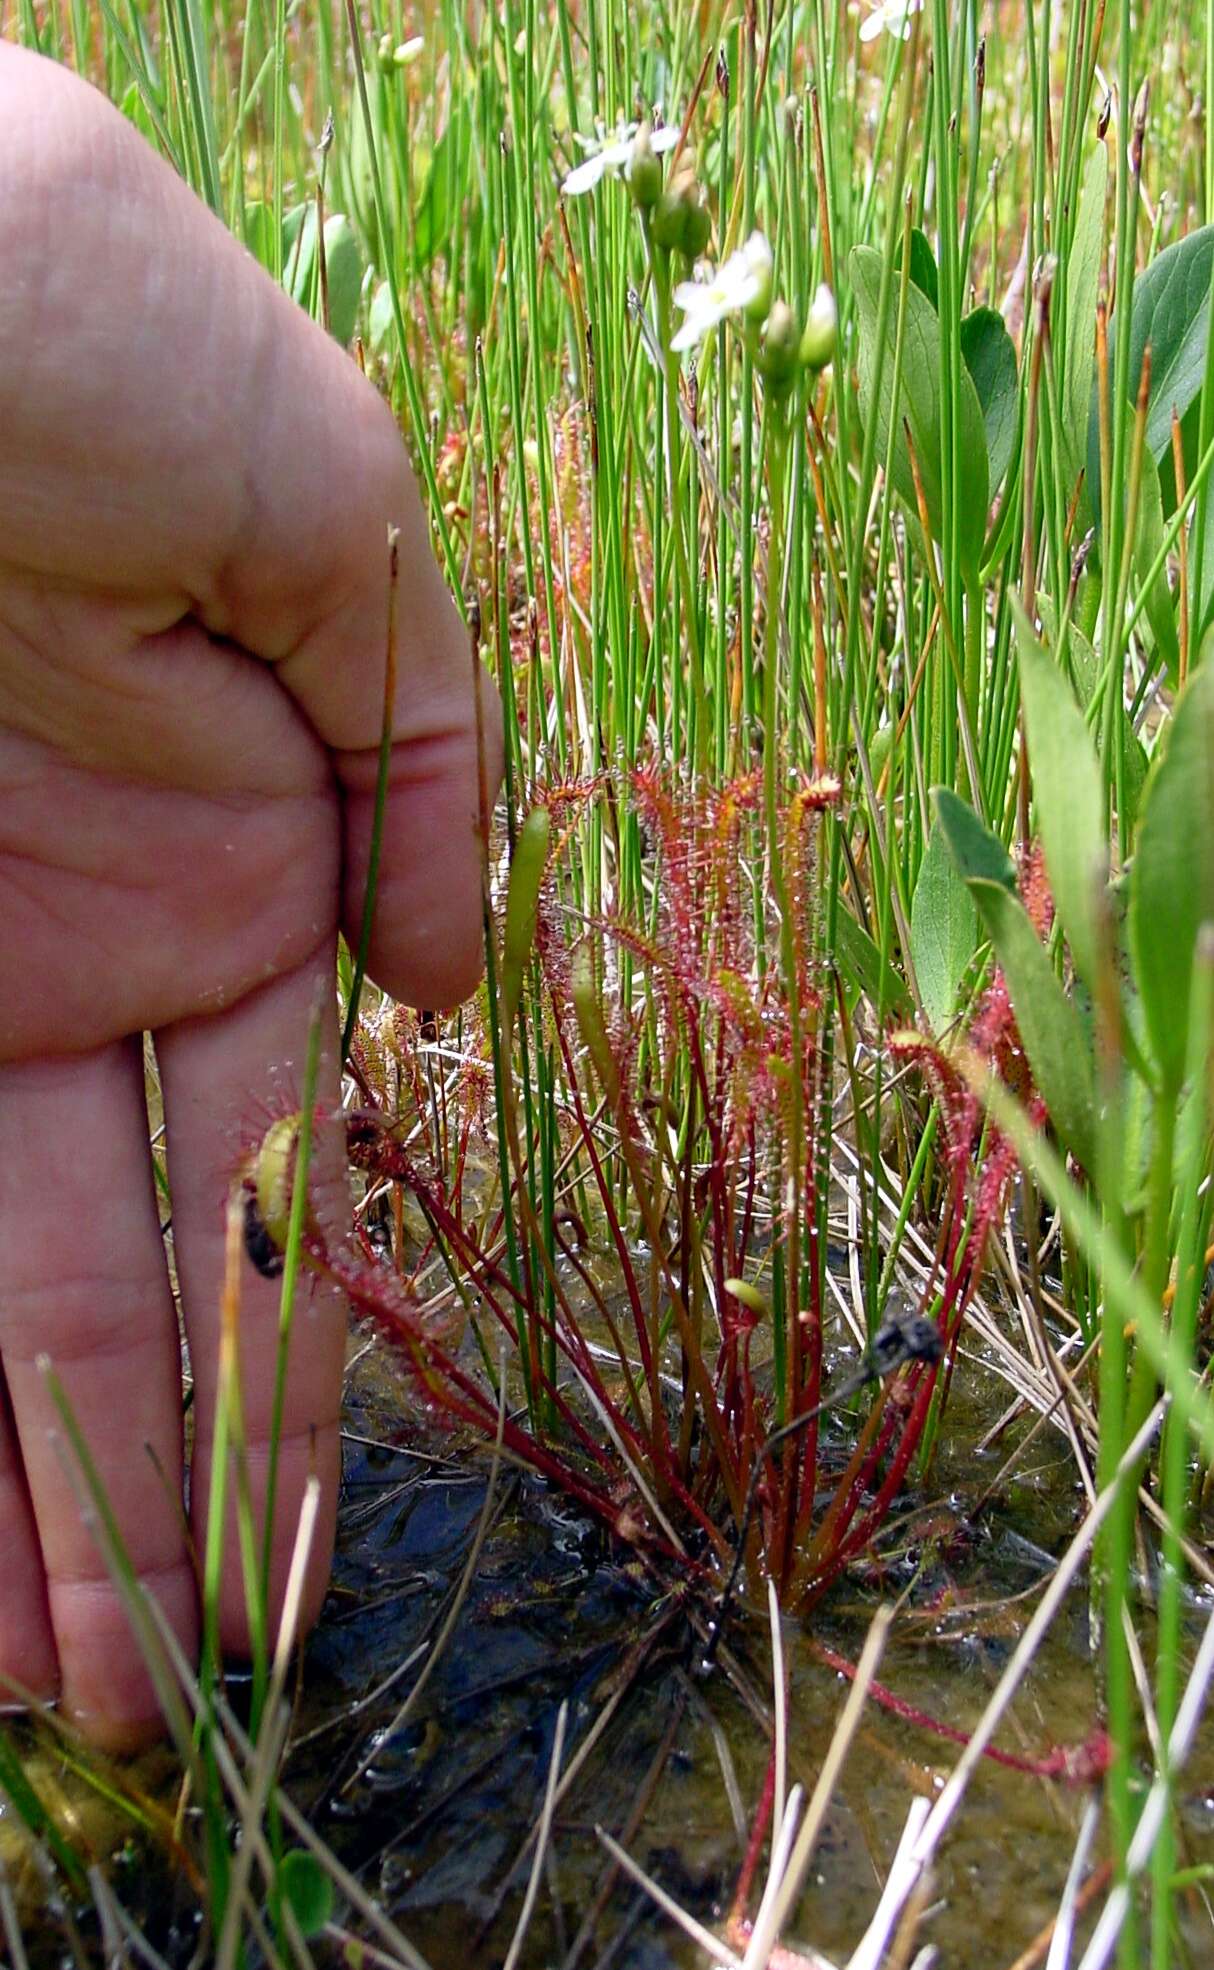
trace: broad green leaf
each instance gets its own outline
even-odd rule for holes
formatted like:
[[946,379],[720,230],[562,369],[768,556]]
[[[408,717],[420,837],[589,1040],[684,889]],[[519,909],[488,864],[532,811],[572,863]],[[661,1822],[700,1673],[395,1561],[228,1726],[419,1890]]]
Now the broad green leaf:
[[334,338],[344,346],[352,339],[357,321],[364,273],[364,264],[359,243],[348,218],[343,214],[334,214],[326,221],[324,232],[330,331]]
[[1016,887],[1015,871],[1005,848],[968,805],[949,788],[938,786],[931,791],[938,819],[959,872],[964,880],[981,879],[996,883],[1014,894]]
[[1085,1169],[1095,1168],[1096,1111],[1090,1041],[1075,1006],[1068,998],[1021,902],[998,882],[974,878],[969,885],[1004,972],[1021,1037],[1033,1075],[1059,1137]]
[[910,929],[911,953],[923,1006],[934,1032],[939,1033],[954,1015],[960,984],[979,940],[976,909],[950,851],[939,816],[931,830],[912,897]]
[[[336,212],[327,218],[324,229],[325,269],[328,288],[330,332],[345,346],[354,334],[364,272],[361,249],[346,215]],[[295,300],[319,319],[321,307],[317,245],[317,217],[315,204],[295,207],[283,218],[284,281]]]
[[911,1011],[911,1001],[905,983],[881,952],[872,938],[844,907],[839,907],[836,919],[836,953],[843,976],[874,1007],[880,1005],[885,1012],[905,1015]]
[[[1173,409],[1181,420],[1187,468],[1191,471],[1195,462],[1196,416],[1193,407],[1200,395],[1205,369],[1211,277],[1214,266],[1214,225],[1207,225],[1165,249],[1137,279],[1133,288],[1127,392],[1131,405],[1136,401],[1146,344],[1151,345],[1151,373],[1146,422],[1146,447],[1160,469],[1165,517],[1176,507],[1171,467],[1171,430]],[[1097,523],[1100,517],[1099,411],[1093,388],[1088,430],[1088,486]],[[1109,319],[1109,349],[1115,346],[1116,318]]]
[[1098,894],[1107,876],[1108,853],[1102,780],[1096,749],[1069,683],[1037,638],[1020,605],[1013,599],[1013,614],[1020,659],[1020,680],[1035,808],[1055,906],[1079,975],[1093,991],[1099,966]]
[[425,270],[436,256],[448,250],[455,218],[469,185],[470,114],[466,98],[462,93],[453,104],[450,120],[434,148],[425,185],[416,215],[414,241],[418,269]]
[[1019,382],[1014,345],[1000,313],[984,306],[975,310],[960,323],[960,347],[981,407],[987,446],[990,493],[994,493],[1002,482],[1014,451],[1019,403]]
[[[896,309],[891,309],[879,391],[874,393],[879,354],[877,334],[882,261],[877,250],[862,245],[853,249],[848,265],[860,319],[859,381],[862,416],[876,418],[877,456],[884,460],[893,426],[893,479],[896,490],[914,516],[919,512],[904,426],[909,425],[933,536],[942,545],[942,433],[939,323],[932,305],[912,281],[907,293],[902,376],[898,404],[893,403]],[[959,553],[965,581],[975,580],[981,556],[989,497],[987,447],[981,407],[967,368],[962,364],[957,404],[959,477],[955,490],[959,508]]]
[[[352,215],[362,237],[371,242],[373,252],[379,236],[374,197],[374,157],[386,158],[391,152],[384,128],[379,90],[372,89],[369,93],[371,131],[369,135],[360,104],[353,104],[348,118],[338,124],[337,165],[336,184],[330,176],[330,189],[337,204]],[[398,174],[394,169],[381,172],[381,186],[386,205],[387,234],[389,239],[396,238],[399,224]]]
[[[244,244],[266,271],[273,272],[275,258],[273,250],[274,226],[273,208],[268,202],[260,200],[247,200],[244,207]],[[301,222],[303,208],[296,208]]]
[[1149,760],[1144,747],[1136,735],[1127,729],[1124,741],[1125,752],[1124,819],[1125,832],[1130,835],[1136,826],[1143,791],[1149,772]]
[[394,331],[394,315],[389,284],[386,280],[379,283],[374,292],[369,311],[368,322],[369,347],[377,355],[382,354],[388,347]]
[[283,1855],[278,1871],[278,1884],[304,1937],[308,1938],[319,1934],[329,1920],[333,1910],[333,1887],[331,1879],[311,1852],[297,1847]]
[[[1204,376],[1212,266],[1214,262],[1214,224],[1191,233],[1163,251],[1135,282],[1132,300],[1128,392],[1131,403],[1137,396],[1144,350],[1149,340],[1152,360],[1146,431],[1146,443],[1157,462],[1171,446],[1171,423],[1173,408],[1182,419],[1201,388]],[[1110,348],[1114,347],[1111,321]]]
[[1090,705],[1100,677],[1100,663],[1090,640],[1072,616],[1067,625],[1067,639],[1065,653],[1059,647],[1058,613],[1050,596],[1043,594],[1038,597],[1038,607],[1044,627],[1047,644],[1054,649],[1060,667],[1069,671],[1079,705],[1085,712]]
[[[1196,604],[1196,623],[1194,647],[1200,649],[1202,639],[1214,618],[1214,489],[1207,488],[1211,496],[1204,502],[1205,534],[1201,559],[1201,574]],[[1190,567],[1194,565],[1197,555],[1197,520],[1195,516],[1190,537]]]
[[1166,1091],[1174,1095],[1183,1080],[1187,1047],[1190,988],[1197,934],[1203,922],[1214,922],[1214,662],[1207,661],[1192,677],[1175,710],[1163,755],[1149,778],[1130,878],[1130,946],[1149,1039]]
[[[1101,664],[1089,638],[1073,619],[1068,624],[1066,655],[1079,705],[1085,713],[1089,710],[1101,677]],[[1132,831],[1148,767],[1147,757],[1141,742],[1133,732],[1127,729],[1123,739],[1125,763],[1125,811],[1123,817],[1127,831]],[[1039,599],[1039,607],[1049,640],[1057,650],[1056,613],[1049,597],[1042,595]]]
[[[1106,146],[1098,142],[1086,166],[1066,269],[1066,342],[1061,381],[1061,410],[1063,469],[1068,492],[1073,488],[1083,465],[1091,402],[1096,310],[1103,245],[1108,166]],[[1098,484],[1094,496],[1098,502]]]
[[[1200,456],[1200,427],[1201,395],[1199,391],[1179,420],[1186,485],[1195,471]],[[1166,517],[1170,517],[1175,511],[1178,504],[1173,451],[1169,423],[1169,442],[1157,460],[1159,472],[1163,510]]]
[[[1163,542],[1164,518],[1159,471],[1149,451],[1143,451],[1136,536],[1134,547],[1134,568],[1139,581],[1147,574]],[[1174,683],[1179,671],[1179,646],[1175,604],[1169,587],[1166,568],[1162,568],[1147,593],[1145,609],[1158,651]]]
[[[934,310],[938,311],[938,272],[933,252],[927,237],[920,228],[914,227],[910,235],[910,280],[928,300]],[[899,248],[895,262],[895,269],[900,272],[902,261],[901,246]]]
[[147,106],[144,93],[139,82],[134,79],[128,86],[121,100],[120,106],[122,113],[134,126],[149,144],[156,148],[160,148],[157,130]]

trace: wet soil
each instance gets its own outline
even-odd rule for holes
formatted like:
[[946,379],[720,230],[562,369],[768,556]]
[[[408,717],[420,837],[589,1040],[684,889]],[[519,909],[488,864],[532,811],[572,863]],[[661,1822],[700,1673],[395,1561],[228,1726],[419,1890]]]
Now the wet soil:
[[[566,1765],[612,1705],[611,1715],[558,1811],[541,1893],[520,1961],[525,1970],[680,1970],[704,1960],[674,1926],[612,1868],[594,1829],[606,1826],[689,1912],[711,1926],[728,1914],[769,1755],[770,1637],[756,1613],[737,1613],[728,1632],[739,1673],[694,1674],[699,1654],[676,1583],[659,1584],[562,1497],[524,1472],[500,1471],[481,1557],[456,1624],[420,1698],[402,1722],[401,1708],[440,1626],[486,1506],[487,1452],[417,1423],[415,1402],[381,1350],[360,1348],[351,1367],[339,1547],[330,1601],[308,1648],[284,1779],[293,1798],[436,1970],[501,1964],[518,1918],[561,1705],[568,1705]],[[805,1623],[786,1621],[790,1779],[812,1786],[847,1688],[821,1648],[855,1661],[878,1601],[905,1593],[880,1676],[901,1701],[962,1732],[972,1728],[1083,1508],[1066,1442],[1041,1432],[1015,1478],[975,1522],[966,1515],[1008,1453],[1008,1437],[984,1459],[971,1450],[1007,1397],[992,1377],[957,1375],[929,1492],[905,1499],[876,1563],[847,1579]],[[984,1762],[941,1854],[919,1943],[935,1945],[939,1970],[1014,1964],[1056,1912],[1086,1793]],[[842,1963],[872,1914],[913,1794],[938,1791],[959,1751],[927,1728],[869,1704],[790,1934]],[[1100,1720],[1084,1586],[1065,1605],[997,1741],[1029,1760],[1083,1741]],[[188,1963],[199,1938],[189,1891],[116,1825],[116,1889],[172,1963]],[[1205,1730],[1182,1782],[1183,1866],[1214,1864],[1214,1732]],[[88,1813],[94,1850],[107,1840],[104,1805],[60,1769],[53,1780],[66,1814]],[[1191,1963],[1214,1961],[1214,1928],[1196,1889],[1185,1911]],[[57,1926],[33,1924],[31,1959],[61,1960]],[[0,1810],[0,1856],[21,1880],[20,1841]],[[146,1771],[172,1797],[167,1759]],[[1194,1596],[1189,1647],[1207,1609]],[[312,1946],[318,1963],[340,1959],[322,1939]]]

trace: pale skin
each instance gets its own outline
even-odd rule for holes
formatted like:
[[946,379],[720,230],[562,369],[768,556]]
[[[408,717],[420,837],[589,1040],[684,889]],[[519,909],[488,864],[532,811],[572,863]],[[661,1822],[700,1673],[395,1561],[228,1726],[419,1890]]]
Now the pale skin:
[[[195,1383],[193,1542],[204,1542],[227,1198],[248,1133],[297,1097],[311,1008],[324,1006],[324,1092],[335,1093],[334,937],[358,938],[382,714],[389,526],[400,528],[400,642],[392,766],[370,973],[408,1004],[451,1005],[473,989],[481,966],[476,709],[468,644],[432,558],[420,506],[393,417],[347,356],[288,300],[103,98],[64,70],[0,43],[0,801],[0,1674],[60,1706],[95,1742],[128,1749],[160,1729],[154,1695],[66,1469],[38,1356],[50,1356],[90,1446],[136,1568],[190,1652],[198,1638],[197,1589],[182,1515],[181,1352],[148,1146],[142,1034],[152,1033],[163,1091],[176,1263]],[[336,1506],[345,1309],[327,1289],[311,1286],[300,1302],[288,1383],[273,1539],[272,1621],[276,1617],[309,1470],[323,1487],[302,1618],[315,1619],[328,1579]],[[265,1485],[279,1289],[241,1261],[242,1380],[255,1493]],[[239,1652],[249,1640],[235,1539],[230,1539],[222,1600],[223,1644]],[[317,1183],[343,1208],[340,1144],[322,1132]],[[501,758],[496,700],[484,684],[490,795]]]

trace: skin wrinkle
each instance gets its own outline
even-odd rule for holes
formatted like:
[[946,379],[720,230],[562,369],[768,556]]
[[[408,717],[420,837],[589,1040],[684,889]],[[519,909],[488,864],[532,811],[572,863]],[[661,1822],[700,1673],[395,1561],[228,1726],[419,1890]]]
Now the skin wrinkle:
[[[118,643],[97,633],[89,604],[67,628],[37,643],[24,628],[11,629],[12,608],[0,623],[0,652],[7,691],[0,689],[0,707],[14,733],[53,751],[60,761],[111,780],[181,791],[217,794],[216,769],[253,797],[307,794],[306,758],[314,788],[336,792],[333,771],[307,718],[278,691],[267,690],[272,680],[235,645],[206,640],[207,663],[198,663],[196,641],[207,633],[190,618],[179,616],[159,633]],[[251,736],[269,709],[282,731],[278,747],[255,746]],[[182,729],[178,673],[183,662],[191,664],[191,723]]]
[[[235,577],[241,560],[247,560],[250,542],[261,538],[265,503],[260,484],[259,462],[268,449],[259,428],[256,439],[243,453],[239,487],[230,492],[230,526],[227,540],[216,552],[206,598],[194,597],[198,621],[213,635],[228,638],[237,619],[241,585]],[[262,406],[273,399],[274,333],[264,318],[267,312],[263,307],[254,328],[249,374],[253,380],[250,395],[253,405]],[[263,662],[274,663],[279,653],[263,644],[258,653]]]
[[[228,1013],[314,962],[319,952],[331,948],[331,923],[336,914],[336,885],[325,925],[314,925],[299,954],[292,949],[293,933],[285,929],[273,950],[255,947],[238,973],[223,985],[221,1004]],[[102,912],[96,929],[83,925],[79,917],[56,910],[43,883],[35,889],[32,900],[40,916],[59,923],[75,943],[88,940],[97,963],[120,957],[128,937],[120,911]],[[156,1009],[150,1023],[154,1031],[213,1014],[216,1007],[207,990],[199,986],[186,1003],[166,995],[181,988],[171,982],[164,987],[166,1002]],[[8,1050],[15,1059],[27,1059],[40,1050],[37,1029],[25,1038],[10,1020],[6,1025],[0,1006],[0,1058]],[[80,1051],[91,1052],[135,1028],[118,1019],[101,1028],[86,1028]],[[180,970],[183,975],[194,955],[191,942],[184,943],[168,971]],[[112,925],[116,946],[112,953],[103,940],[104,925]],[[0,884],[18,887],[11,875],[5,872],[0,855]],[[81,986],[84,1001],[88,999],[87,986]],[[199,928],[196,917],[191,929]],[[73,983],[71,997],[78,990]]]
[[[45,1353],[56,1369],[78,1367],[83,1361],[97,1369],[119,1366],[126,1355],[136,1363],[142,1348],[133,1346],[121,1331],[139,1310],[138,1297],[128,1286],[114,1321],[114,1332],[108,1340],[93,1340],[91,1327],[84,1329],[90,1336],[86,1345],[79,1337],[80,1322],[76,1322],[78,1333],[73,1335],[68,1313],[60,1312],[65,1325],[62,1334],[48,1336],[43,1334],[32,1351],[18,1352],[9,1339],[5,1340],[5,1360],[10,1368],[35,1372],[38,1358]],[[81,1312],[86,1313],[90,1322],[96,1317],[98,1299],[91,1298]],[[164,1280],[156,1282],[155,1297],[158,1303],[168,1284],[167,1271]],[[19,1305],[23,1296],[13,1295]]]
[[[48,1567],[48,1586],[51,1599],[66,1594],[80,1594],[85,1597],[95,1596],[109,1605],[114,1599],[116,1591],[103,1560],[99,1558],[95,1572],[85,1565],[60,1569]],[[178,1557],[162,1562],[141,1560],[140,1577],[145,1586],[185,1578],[193,1589],[195,1582],[194,1570],[188,1559]]]
[[[65,865],[63,848],[57,840],[51,847],[35,833],[28,846],[0,834],[0,867],[10,862],[40,870],[53,870],[57,876],[76,875],[122,894],[157,893],[163,886],[163,876],[152,864],[137,863],[121,876],[110,867],[107,856],[87,841],[79,843],[81,859],[74,867]],[[253,821],[263,824],[263,810],[268,806],[328,807],[326,797],[280,793],[267,798],[257,794],[218,796],[206,801],[207,808],[236,822]],[[6,801],[28,789],[8,781],[4,788]],[[42,907],[48,902],[43,891],[30,898]],[[300,835],[306,832],[305,824],[292,831]],[[154,796],[158,789],[149,787],[145,791]]]

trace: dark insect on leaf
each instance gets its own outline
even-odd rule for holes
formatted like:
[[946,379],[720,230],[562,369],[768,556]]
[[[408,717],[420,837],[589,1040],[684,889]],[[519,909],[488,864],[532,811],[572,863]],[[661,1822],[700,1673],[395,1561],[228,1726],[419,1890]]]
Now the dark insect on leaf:
[[243,1223],[243,1234],[246,1253],[257,1272],[267,1279],[277,1278],[283,1271],[283,1256],[273,1240],[261,1216],[255,1192],[250,1187],[245,1193]]

